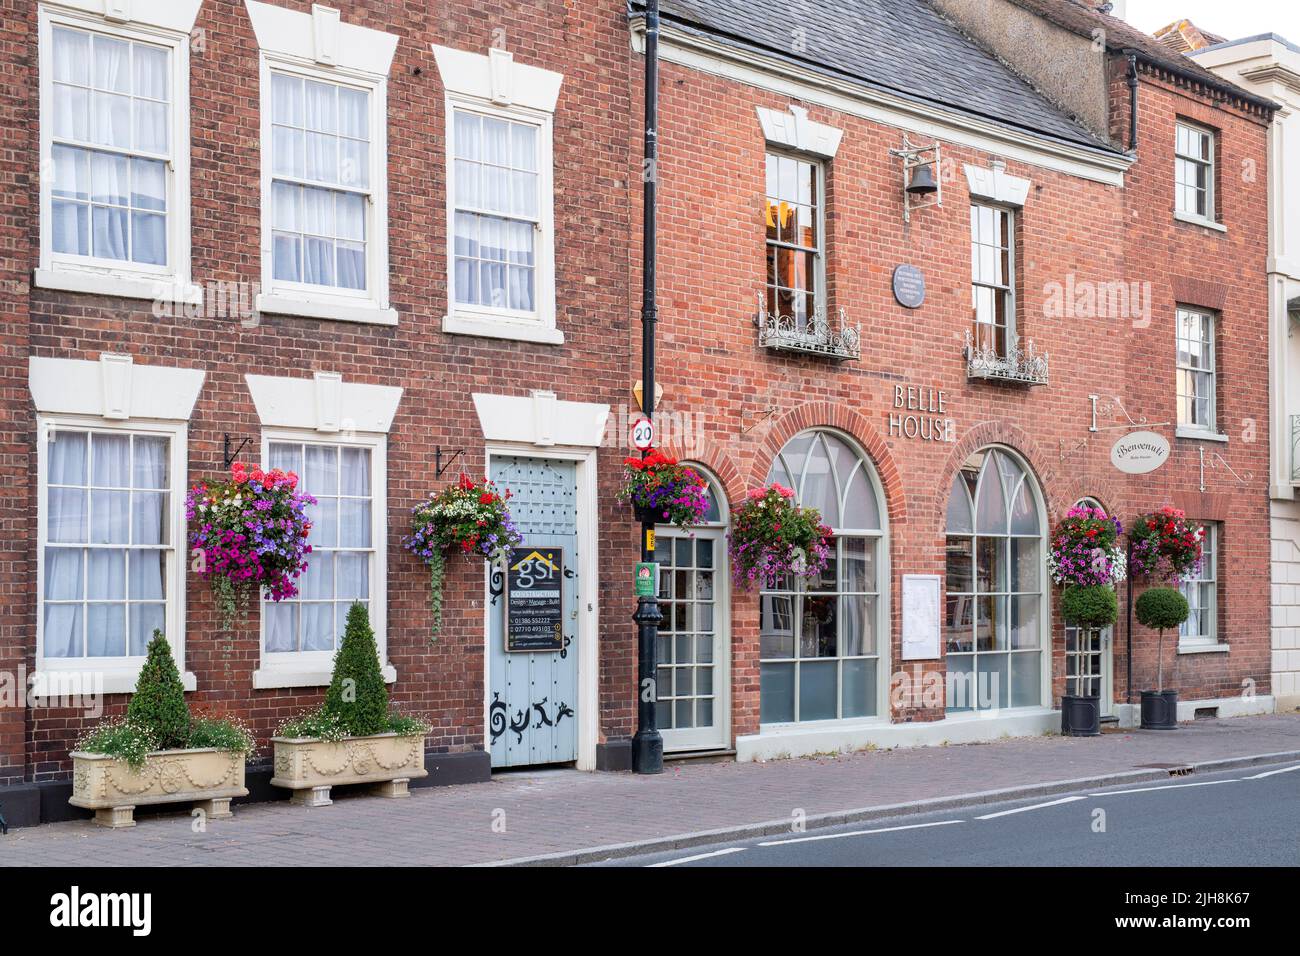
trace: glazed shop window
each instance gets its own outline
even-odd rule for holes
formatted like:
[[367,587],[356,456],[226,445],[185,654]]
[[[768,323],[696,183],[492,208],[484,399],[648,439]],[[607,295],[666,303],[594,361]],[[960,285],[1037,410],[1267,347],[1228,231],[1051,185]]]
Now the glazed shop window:
[[977,352],[1006,358],[1009,348],[1016,345],[1014,276],[1015,262],[1014,239],[1014,213],[1009,209],[974,203],[970,207],[971,241],[973,342]]
[[1181,646],[1215,644],[1219,643],[1217,620],[1218,616],[1217,577],[1220,525],[1216,523],[1206,523],[1201,526],[1203,555],[1199,569],[1186,577],[1179,587],[1189,605],[1189,617],[1179,628],[1179,642]]
[[793,331],[805,331],[819,311],[824,294],[824,279],[822,233],[823,169],[820,163],[769,152],[766,157],[766,191],[765,214],[766,240],[766,309],[768,314],[789,321]]
[[170,220],[178,200],[172,164],[178,150],[172,119],[175,50],[170,46],[135,38],[131,33],[90,31],[56,23],[49,30],[48,59],[42,61],[42,126],[49,125],[52,186],[41,177],[43,192],[48,191],[48,218],[43,224],[52,256],[162,277],[175,261],[169,245]]
[[783,723],[874,716],[880,713],[881,661],[887,653],[888,631],[882,620],[881,567],[886,551],[879,484],[869,463],[840,436],[826,431],[809,431],[793,438],[777,456],[766,479],[794,489],[798,505],[819,508],[824,522],[834,530],[834,546],[827,567],[816,580],[782,579],[761,591],[760,674],[761,723]]
[[[299,593],[294,600],[262,603],[265,653],[272,655],[300,652],[331,656],[342,638],[348,610],[355,601],[370,608],[375,587],[374,569],[377,539],[383,541],[383,511],[376,494],[375,465],[378,449],[372,446],[274,440],[269,443],[269,466],[298,474],[298,489],[316,498],[318,503],[306,509],[312,525],[309,538],[313,552],[307,557],[308,568],[297,581]],[[383,629],[372,609],[372,623],[378,635]]]
[[367,271],[371,208],[371,95],[369,90],[278,71],[271,72],[271,140],[272,268],[274,282],[362,293],[370,286]]
[[1179,121],[1176,125],[1175,172],[1175,184],[1176,212],[1185,216],[1212,221],[1215,217],[1213,188],[1215,155],[1215,136],[1210,130]]
[[953,479],[947,511],[945,640],[947,676],[947,711],[952,712],[1034,706],[1042,703],[1042,649],[1046,613],[1044,605],[1044,536],[1040,513],[1040,498],[1036,483],[1015,457],[1001,449],[986,449],[972,456]]
[[1176,331],[1177,425],[1181,427],[1212,432],[1216,431],[1216,374],[1215,319],[1211,313],[1195,309],[1179,308],[1176,314]]
[[40,657],[46,661],[117,659],[123,665],[140,662],[155,628],[175,638],[168,622],[169,599],[179,589],[174,512],[176,490],[172,464],[173,442],[177,433],[76,427],[48,423],[41,444]]

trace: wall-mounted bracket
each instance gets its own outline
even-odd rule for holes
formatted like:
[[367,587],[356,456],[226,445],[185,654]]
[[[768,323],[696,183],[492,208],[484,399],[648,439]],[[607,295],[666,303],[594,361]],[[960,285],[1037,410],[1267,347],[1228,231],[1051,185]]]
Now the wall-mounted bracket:
[[225,469],[229,470],[238,456],[250,441],[249,437],[242,439],[232,453],[231,448],[231,435],[228,433],[223,433],[223,458]]
[[435,478],[441,478],[446,469],[450,467],[463,453],[465,449],[458,449],[453,452],[444,465],[443,460],[443,451],[440,445],[435,448]]

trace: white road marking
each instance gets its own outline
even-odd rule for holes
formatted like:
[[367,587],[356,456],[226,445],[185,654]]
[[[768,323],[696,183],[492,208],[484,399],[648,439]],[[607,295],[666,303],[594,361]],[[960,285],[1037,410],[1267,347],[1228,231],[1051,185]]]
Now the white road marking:
[[1300,770],[1300,764],[1265,772],[1244,778],[1247,780],[1254,780],[1269,777],[1277,774],[1288,773],[1294,771]]
[[716,851],[671,860],[663,861],[653,864],[649,864],[648,867],[653,868],[658,868],[693,862],[709,858],[740,852],[746,848],[742,847],[732,847]]
[[1222,784],[1240,781],[1236,778],[1224,780],[1214,780],[1133,789],[1090,794],[1091,797],[1104,797],[1125,794],[1150,792]]
[[841,833],[825,834],[771,841],[761,842],[758,846],[766,847],[867,835],[950,825],[964,822],[961,820],[948,820],[944,821],[916,824]]
[[978,820],[987,820],[1009,815],[1050,807],[1085,799],[1083,796],[1071,796],[1044,803],[1001,811],[977,817]]

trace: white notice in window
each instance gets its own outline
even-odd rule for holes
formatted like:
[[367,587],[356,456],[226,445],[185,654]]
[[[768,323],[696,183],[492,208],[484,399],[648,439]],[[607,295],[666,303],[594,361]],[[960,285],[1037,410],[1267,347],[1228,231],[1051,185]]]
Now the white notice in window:
[[936,575],[912,575],[902,576],[902,660],[938,659],[939,655],[940,621],[940,577]]

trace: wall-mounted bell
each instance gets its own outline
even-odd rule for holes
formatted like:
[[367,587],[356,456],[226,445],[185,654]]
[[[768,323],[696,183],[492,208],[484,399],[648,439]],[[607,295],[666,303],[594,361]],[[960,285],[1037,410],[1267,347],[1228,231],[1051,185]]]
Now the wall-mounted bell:
[[918,196],[933,194],[938,190],[933,171],[933,164],[927,163],[913,168],[910,180],[906,190],[909,194]]

